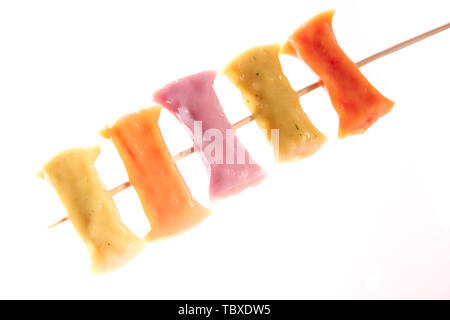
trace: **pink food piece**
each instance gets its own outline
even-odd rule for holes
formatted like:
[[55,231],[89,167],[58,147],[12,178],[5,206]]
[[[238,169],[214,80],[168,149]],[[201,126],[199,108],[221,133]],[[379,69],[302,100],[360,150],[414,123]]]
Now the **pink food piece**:
[[235,135],[231,124],[226,116],[214,90],[213,85],[217,71],[205,71],[175,81],[154,93],[154,100],[172,113],[188,130],[193,140],[195,148],[200,154],[210,177],[209,195],[211,200],[227,197],[238,193],[246,188],[257,184],[262,181],[266,173],[250,156],[248,152]]

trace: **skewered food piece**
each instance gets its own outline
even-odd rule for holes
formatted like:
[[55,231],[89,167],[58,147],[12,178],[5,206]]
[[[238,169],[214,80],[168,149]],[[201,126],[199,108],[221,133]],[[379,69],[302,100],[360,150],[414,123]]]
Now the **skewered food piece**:
[[[201,222],[210,212],[193,198],[174,162],[198,150],[210,177],[210,199],[226,197],[258,183],[266,176],[265,171],[256,164],[236,137],[213,88],[216,71],[208,71],[183,78],[168,85],[155,93],[154,98],[174,115],[188,129],[194,142],[195,149],[191,147],[172,158],[162,137],[158,123],[161,107],[146,109],[118,120],[115,125],[102,131],[101,135],[112,140],[118,150],[127,170],[130,180],[106,192],[97,174],[94,163],[100,152],[100,147],[92,147],[66,150],[57,155],[43,167],[42,176],[49,179],[67,210],[69,218],[63,218],[51,227],[69,219],[88,248],[91,258],[92,272],[97,273],[111,271],[122,266],[135,256],[145,247],[146,243],[131,232],[122,222],[111,196],[132,185],[135,187],[152,228],[146,237],[149,241],[168,237],[184,231]],[[324,85],[330,94],[332,103],[340,118],[339,137],[363,132],[380,117],[390,111],[394,103],[380,94],[359,72],[357,68],[450,28],[450,23],[428,31],[363,59],[355,65],[345,54],[337,43],[331,25],[334,11],[327,11],[317,16],[298,29],[280,51],[302,59],[318,74],[321,80],[295,92],[283,74],[278,56],[280,45],[270,45],[253,48],[238,56],[225,68],[224,73],[239,89],[252,115],[236,123],[235,128],[255,120],[273,146],[276,159],[282,162],[296,160],[314,154],[327,139],[313,125],[301,108],[298,97]]]
[[[277,44],[256,47],[246,51],[238,56],[227,65],[223,72],[238,88],[241,92],[246,105],[259,126],[266,134],[267,140],[273,144],[275,157],[280,162],[295,161],[312,155],[326,142],[326,138],[311,122],[301,107],[298,96],[283,73],[278,55],[281,47]],[[272,130],[278,130],[279,141],[272,141]]]
[[188,129],[194,142],[194,146],[200,154],[210,176],[209,196],[211,200],[223,198],[236,194],[248,187],[258,184],[266,175],[265,171],[258,165],[254,161],[235,135],[231,125],[226,116],[213,88],[216,71],[206,71],[177,80],[169,84],[154,94],[154,100],[166,108]]
[[358,68],[343,51],[338,44],[332,28],[332,20],[335,10],[330,10],[316,16],[297,29],[282,48],[281,52],[302,58],[320,78],[323,82],[330,96],[333,105],[340,118],[339,133],[340,139],[350,135],[364,133],[373,123],[386,114],[393,108],[394,102],[386,98],[375,88],[369,82],[362,74]]
[[67,211],[70,220],[87,247],[91,257],[91,269],[93,273],[104,273],[119,268],[138,255],[145,246],[145,242],[132,233],[121,220],[116,207],[110,194],[104,187],[98,176],[94,163],[100,152],[100,148],[98,146],[84,148],[72,149],[61,152],[44,165],[43,170],[44,176],[48,179],[55,189]]
[[137,113],[128,115],[118,120],[113,126],[102,131],[101,135],[112,140],[117,149],[126,168],[130,183],[135,189],[139,197],[144,211],[151,225],[151,229],[145,239],[149,241],[173,236],[189,229],[198,224],[211,212],[199,204],[192,196],[182,176],[178,170],[164,141],[158,124],[161,108],[158,106],[142,110]]

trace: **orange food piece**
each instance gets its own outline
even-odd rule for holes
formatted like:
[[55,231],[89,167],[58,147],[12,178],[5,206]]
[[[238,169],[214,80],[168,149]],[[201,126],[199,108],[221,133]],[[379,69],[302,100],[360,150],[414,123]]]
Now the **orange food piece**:
[[103,130],[100,134],[107,138],[111,138],[125,165],[131,185],[134,187],[139,197],[144,211],[152,228],[146,237],[147,241],[170,237],[187,230],[198,224],[210,214],[210,210],[203,207],[193,198],[170,153],[163,139],[158,123],[161,107],[152,107],[133,114],[128,115],[120,119],[110,128]]
[[333,105],[340,119],[339,136],[341,138],[351,135],[364,133],[373,123],[386,114],[393,108],[394,102],[385,97],[365,78],[356,65],[344,52],[337,43],[332,27],[332,19],[334,15],[334,10],[330,10],[316,16],[297,29],[282,48],[281,53],[289,54],[303,59],[320,78],[323,82],[330,96]]

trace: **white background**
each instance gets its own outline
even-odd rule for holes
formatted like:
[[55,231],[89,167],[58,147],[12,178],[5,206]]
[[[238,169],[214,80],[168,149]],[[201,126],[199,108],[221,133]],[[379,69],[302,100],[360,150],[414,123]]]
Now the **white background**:
[[[121,270],[104,276],[91,276],[87,251],[69,222],[48,231],[47,226],[66,214],[51,186],[35,177],[35,173],[52,155],[65,148],[100,144],[103,151],[96,165],[105,184],[112,187],[126,180],[126,173],[112,144],[98,137],[96,132],[122,115],[152,104],[152,92],[172,80],[198,71],[221,68],[236,55],[251,46],[284,41],[296,27],[322,10],[336,8],[334,28],[339,43],[349,56],[356,61],[396,43],[448,22],[450,18],[449,1],[167,1],[0,1],[0,137],[1,141],[0,228],[0,298],[413,298],[450,298],[450,186],[449,119],[450,113],[449,82],[450,30],[364,67],[362,71],[382,93],[397,102],[392,112],[380,120],[364,135],[337,140],[337,117],[324,91],[320,89],[301,98],[302,105],[318,128],[330,138],[328,144],[313,157],[296,163],[276,167],[271,160],[271,150],[254,124],[239,130],[238,135],[254,157],[271,172],[269,177],[259,186],[223,201],[211,204],[207,200],[208,180],[197,154],[180,161],[179,167],[196,198],[213,209],[213,215],[197,228],[176,238],[148,245],[147,250]],[[149,228],[135,193],[131,188],[115,198],[124,220],[138,235],[144,235]],[[218,77],[215,88],[232,123],[248,114],[239,93],[225,78]],[[187,132],[165,111],[159,121],[171,152],[178,152],[191,145]],[[317,80],[307,67],[293,58],[281,57],[286,73],[296,90]]]

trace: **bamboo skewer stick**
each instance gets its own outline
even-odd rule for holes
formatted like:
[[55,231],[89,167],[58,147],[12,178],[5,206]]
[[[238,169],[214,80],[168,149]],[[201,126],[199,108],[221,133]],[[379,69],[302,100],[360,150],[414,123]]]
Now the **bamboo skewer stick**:
[[[450,28],[450,23],[448,23],[418,35],[372,55],[356,63],[359,68],[381,58],[400,50]],[[298,96],[300,97],[322,86],[323,84],[321,80],[320,80],[304,88],[297,91]],[[176,154],[172,159],[176,162],[195,152],[193,145],[192,147]],[[113,196],[131,186],[130,182],[128,181],[117,186],[109,191]],[[233,124],[232,126],[235,130],[253,121],[254,119],[252,115],[251,115]],[[68,217],[65,217],[47,228],[51,228],[56,226],[63,222],[67,221]]]
[[61,219],[57,222],[49,226],[48,229],[52,228],[64,222],[69,220],[69,219],[67,216]]
[[[361,67],[392,53],[393,53],[436,34],[450,28],[450,22],[444,25],[428,31],[412,38],[402,42],[370,56],[356,63],[357,67]],[[304,88],[297,91],[298,96],[300,97],[322,86],[322,82],[320,80]],[[174,161],[178,161],[195,152],[194,147],[192,147],[177,154],[173,157]],[[251,115],[233,124],[233,129],[237,129],[253,121],[253,117]],[[113,195],[125,189],[129,186],[129,181],[109,191],[113,194]]]
[[128,181],[126,182],[121,184],[110,190],[108,191],[113,195],[114,195],[122,191],[131,186],[130,182]]

